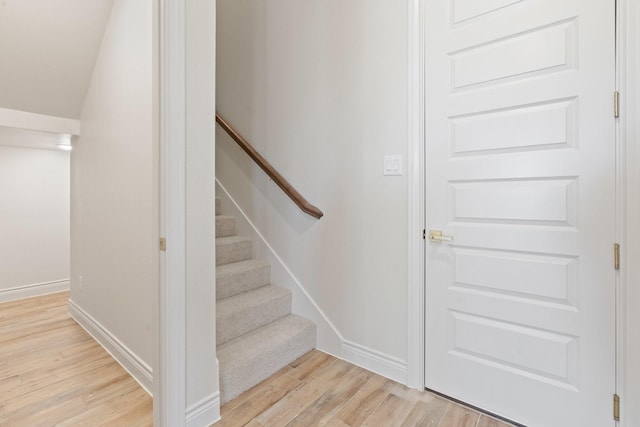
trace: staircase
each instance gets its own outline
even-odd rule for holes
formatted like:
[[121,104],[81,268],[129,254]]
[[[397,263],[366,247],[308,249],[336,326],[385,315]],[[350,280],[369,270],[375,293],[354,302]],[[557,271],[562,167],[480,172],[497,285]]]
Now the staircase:
[[252,244],[250,238],[235,235],[235,217],[220,215],[220,199],[216,199],[216,265],[217,325],[216,329],[217,355],[219,361],[221,402],[225,403],[265,379],[315,347],[316,339],[316,326],[307,319],[291,314],[291,292],[287,289],[270,284],[270,265],[266,262],[252,258]]

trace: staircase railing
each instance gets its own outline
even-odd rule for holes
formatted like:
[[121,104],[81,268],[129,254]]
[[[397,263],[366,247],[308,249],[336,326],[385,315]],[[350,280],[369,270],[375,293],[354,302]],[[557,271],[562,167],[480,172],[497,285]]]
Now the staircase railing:
[[223,118],[216,112],[216,121],[225,131],[256,163],[289,197],[302,211],[318,219],[323,216],[323,212],[318,208],[308,202],[281,174],[245,139]]

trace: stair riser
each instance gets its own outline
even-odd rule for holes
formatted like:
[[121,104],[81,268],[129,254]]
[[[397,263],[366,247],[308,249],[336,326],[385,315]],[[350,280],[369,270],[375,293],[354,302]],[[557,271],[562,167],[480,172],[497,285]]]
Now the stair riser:
[[225,403],[272,375],[279,370],[314,348],[316,340],[316,327],[310,322],[305,326],[298,329],[292,333],[282,337],[274,337],[270,340],[272,344],[263,347],[256,343],[256,351],[246,350],[236,344],[238,340],[232,341],[219,348],[217,353],[220,364],[220,381],[221,403]]
[[267,285],[270,279],[270,266],[267,264],[252,269],[229,273],[216,271],[216,296],[217,300],[223,299]]
[[216,266],[242,261],[251,258],[251,241],[239,241],[241,242],[221,243],[216,242]]
[[222,237],[233,236],[235,233],[235,217],[222,217],[218,216],[216,219],[216,237]]
[[254,305],[244,307],[231,311],[222,309],[226,302],[219,303],[217,313],[217,345],[221,345],[246,333],[266,325],[276,320],[289,314],[291,309],[291,292],[284,292],[277,295],[271,296],[268,300],[259,302]]

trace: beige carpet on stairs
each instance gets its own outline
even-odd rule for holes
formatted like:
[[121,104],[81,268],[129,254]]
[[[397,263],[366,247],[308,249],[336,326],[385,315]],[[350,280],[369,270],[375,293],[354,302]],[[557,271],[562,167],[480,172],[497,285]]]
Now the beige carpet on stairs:
[[291,292],[287,289],[270,284],[270,267],[267,262],[251,258],[252,248],[251,238],[235,235],[235,217],[221,214],[219,198],[216,202],[216,286],[217,302],[216,321],[217,355],[220,367],[221,402],[225,403],[267,378],[283,367],[314,348],[316,343],[316,327],[310,320],[291,314]]

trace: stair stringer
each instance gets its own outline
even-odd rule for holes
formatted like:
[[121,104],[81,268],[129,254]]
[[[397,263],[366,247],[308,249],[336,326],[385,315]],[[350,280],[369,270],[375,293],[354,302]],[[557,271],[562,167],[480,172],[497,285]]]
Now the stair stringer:
[[262,259],[270,263],[271,267],[271,283],[289,289],[292,293],[292,313],[309,319],[315,323],[317,332],[317,349],[337,357],[342,358],[344,339],[339,332],[306,291],[303,286],[279,256],[221,183],[216,177],[216,197],[220,199],[221,209],[226,215],[232,215],[236,217],[236,234],[252,238],[253,258]]

